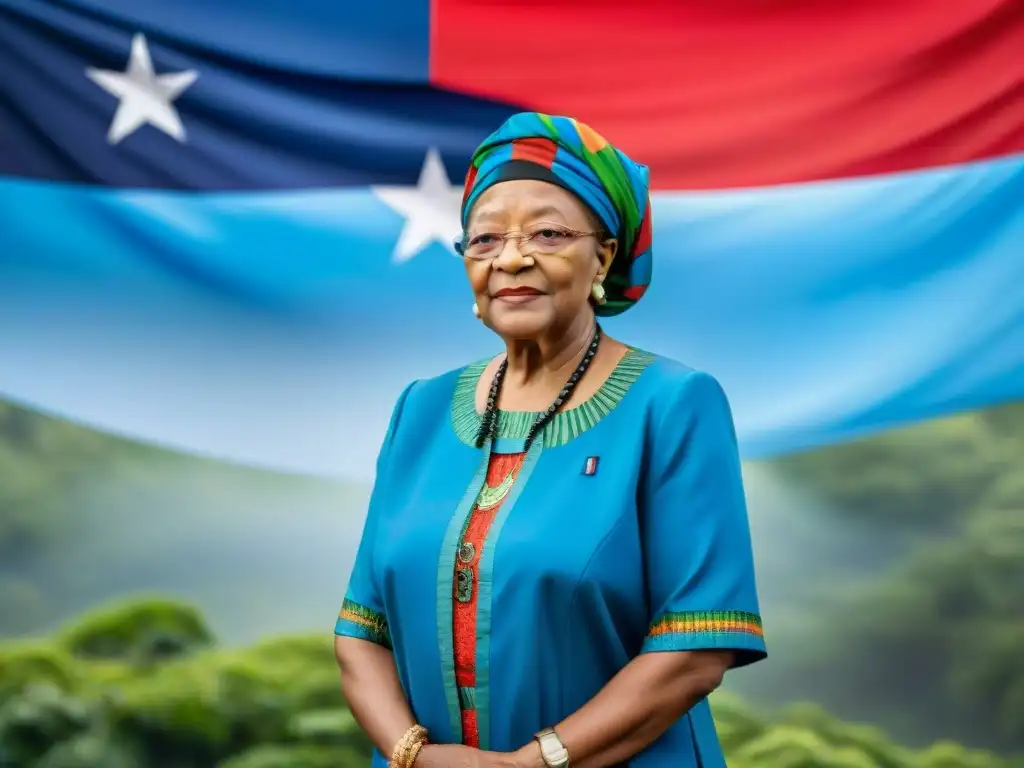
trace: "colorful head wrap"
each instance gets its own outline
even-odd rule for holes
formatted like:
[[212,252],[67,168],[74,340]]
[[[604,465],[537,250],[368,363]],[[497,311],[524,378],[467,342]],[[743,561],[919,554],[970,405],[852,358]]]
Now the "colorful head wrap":
[[597,315],[610,316],[623,312],[641,298],[650,281],[652,269],[649,175],[647,167],[634,162],[588,126],[572,118],[533,113],[521,113],[511,117],[478,147],[472,159],[465,183],[461,217],[464,230],[471,208],[482,192],[499,182],[525,178],[541,180],[556,184],[575,194],[595,213],[605,228],[619,240],[619,251],[604,282],[607,300],[594,308]]

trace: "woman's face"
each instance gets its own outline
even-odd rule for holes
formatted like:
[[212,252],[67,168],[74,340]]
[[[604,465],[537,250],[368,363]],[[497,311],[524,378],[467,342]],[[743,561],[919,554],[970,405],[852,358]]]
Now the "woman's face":
[[[467,243],[488,244],[486,258],[464,258],[468,277],[483,322],[503,337],[525,340],[563,331],[591,313],[590,297],[593,283],[603,281],[618,246],[614,239],[601,240],[601,235],[574,237],[573,233],[590,233],[601,228],[595,218],[576,196],[553,184],[534,180],[516,180],[499,183],[485,191],[476,202],[467,223]],[[513,236],[501,243],[504,233],[535,236],[527,243]]]

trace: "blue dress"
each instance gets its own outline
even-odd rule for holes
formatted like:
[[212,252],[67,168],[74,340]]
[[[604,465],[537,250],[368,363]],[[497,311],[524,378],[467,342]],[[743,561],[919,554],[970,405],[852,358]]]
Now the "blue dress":
[[[512,751],[582,707],[624,666],[639,653],[710,649],[733,649],[738,667],[765,657],[745,501],[732,419],[725,395],[712,376],[631,348],[598,391],[584,403],[556,415],[522,458],[503,489],[484,482],[497,457],[521,453],[534,413],[500,412],[498,439],[478,450],[473,443],[481,419],[475,408],[475,389],[487,360],[407,387],[396,404],[378,460],[376,486],[335,634],[372,640],[392,649],[403,687],[417,721],[427,728],[433,743],[476,743],[485,750]],[[707,700],[700,702],[629,765],[715,768],[725,765]],[[456,658],[459,603],[473,601],[473,685],[460,685]],[[467,524],[491,497],[501,498],[476,552],[467,552]],[[468,586],[458,573],[468,561],[474,563]],[[387,758],[375,752],[374,766],[386,766]],[[471,741],[464,731],[468,721],[476,727]]]

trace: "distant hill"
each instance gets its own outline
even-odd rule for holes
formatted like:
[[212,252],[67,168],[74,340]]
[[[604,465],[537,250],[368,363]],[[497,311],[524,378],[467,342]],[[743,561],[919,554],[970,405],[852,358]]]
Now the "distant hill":
[[330,630],[343,594],[365,513],[368,488],[337,481],[277,474],[169,452],[128,442],[0,402],[0,634],[46,631],[97,602],[129,593],[157,592],[179,596],[200,606],[225,642],[243,642],[268,632]]

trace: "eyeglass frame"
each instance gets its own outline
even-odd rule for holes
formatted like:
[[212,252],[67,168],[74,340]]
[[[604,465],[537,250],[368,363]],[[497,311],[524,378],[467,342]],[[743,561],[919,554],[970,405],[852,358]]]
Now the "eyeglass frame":
[[[570,238],[572,242],[584,237],[594,237],[602,240],[610,237],[606,230],[600,229],[593,231],[585,231],[562,225],[550,225],[545,228],[539,229],[532,233],[517,232],[512,230],[507,230],[503,233],[497,232],[485,232],[475,236],[485,235],[500,236],[502,242],[501,246],[493,256],[476,259],[465,254],[467,236],[465,232],[462,237],[454,239],[453,246],[456,254],[465,259],[470,259],[474,261],[487,261],[495,259],[504,251],[505,245],[510,239],[519,239],[520,253],[523,244],[527,243],[544,231],[548,230],[560,232]],[[566,246],[571,245],[571,241]]]

